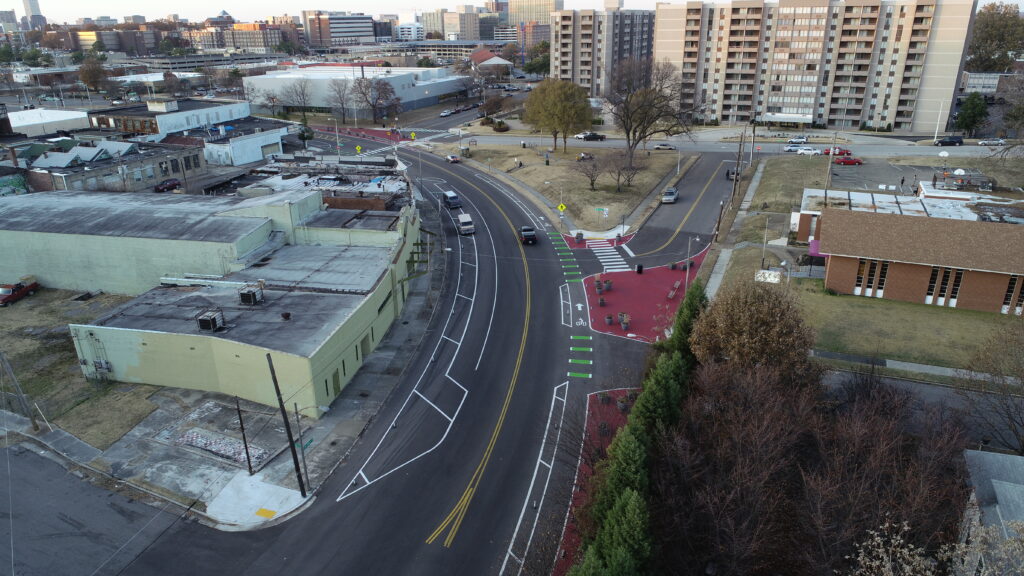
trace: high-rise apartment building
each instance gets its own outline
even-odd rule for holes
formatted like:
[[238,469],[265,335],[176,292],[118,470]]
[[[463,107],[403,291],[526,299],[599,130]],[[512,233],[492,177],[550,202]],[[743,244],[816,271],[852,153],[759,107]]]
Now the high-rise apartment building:
[[652,57],[655,22],[655,12],[644,10],[613,10],[604,11],[586,10],[566,10],[552,13],[550,23],[551,64],[550,73],[553,78],[571,81],[585,88],[591,97],[600,97],[608,94],[614,65],[625,59],[644,59]]
[[518,27],[517,41],[524,55],[527,51],[543,41],[549,41],[551,34],[551,26],[546,22],[538,22],[532,21],[521,24]]
[[302,18],[307,39],[310,46],[322,48],[355,44],[374,41],[374,31],[373,20],[371,16],[357,13],[321,11],[320,10],[302,11]]
[[493,39],[498,42],[509,43],[518,43],[519,39],[519,27],[510,25],[499,25],[494,28],[493,33]]
[[944,129],[955,92],[976,7],[976,0],[784,0],[772,4],[757,0],[743,0],[727,3],[658,4],[653,55],[657,61],[668,60],[682,72],[686,104],[696,109],[695,118],[731,124],[763,121],[846,128],[867,127],[922,132]]
[[419,22],[423,27],[424,34],[436,39],[443,39],[445,34],[445,15],[448,9],[439,9],[432,11],[422,13],[419,18]]
[[520,23],[537,22],[542,24],[548,22],[550,17],[551,12],[562,10],[564,5],[563,0],[508,0],[509,24],[518,26]]
[[480,22],[478,14],[474,12],[470,13],[464,12],[447,12],[443,14],[444,28],[444,40],[478,40],[481,38],[480,33]]
[[129,24],[145,24],[146,20],[145,16],[139,15],[132,15],[128,16],[123,16],[124,23]]

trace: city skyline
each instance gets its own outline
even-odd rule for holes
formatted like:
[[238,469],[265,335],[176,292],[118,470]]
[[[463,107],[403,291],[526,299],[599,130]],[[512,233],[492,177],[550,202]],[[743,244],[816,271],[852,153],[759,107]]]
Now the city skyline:
[[[86,5],[50,0],[40,0],[41,13],[51,22],[74,24],[78,18],[94,18],[98,16],[108,16],[121,22],[124,16],[140,14],[149,19],[160,19],[173,12],[190,22],[197,22],[216,15],[224,10],[240,21],[266,20],[270,17],[284,13],[299,15],[302,10],[327,10],[360,12],[372,15],[398,13],[402,22],[411,22],[414,14],[444,8],[451,10],[457,5],[468,4],[464,1],[438,2],[428,7],[414,0],[382,0],[371,10],[342,6],[330,6],[330,2],[323,3],[311,2],[307,5],[294,6],[286,10],[280,4],[271,2],[247,2],[239,0],[226,0],[214,5],[198,0],[183,0],[174,4],[174,8],[161,13],[150,10],[141,10],[137,2],[125,0],[99,0]],[[565,0],[563,9],[603,9],[604,0]],[[625,0],[624,9],[654,10],[657,3],[666,0]],[[24,14],[24,0],[3,0],[0,4],[0,10],[14,10],[20,19]],[[1007,2],[1021,7],[1024,0],[1011,0]],[[989,2],[985,0],[979,0],[979,7]],[[470,4],[484,6],[482,1]],[[681,4],[681,0],[667,2]]]

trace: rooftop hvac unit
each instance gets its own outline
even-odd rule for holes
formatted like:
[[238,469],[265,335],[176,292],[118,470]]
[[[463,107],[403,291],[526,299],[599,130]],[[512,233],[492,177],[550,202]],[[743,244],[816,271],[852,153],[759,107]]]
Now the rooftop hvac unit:
[[258,286],[247,286],[239,292],[241,304],[249,306],[254,306],[263,301],[264,297],[262,288]]
[[197,318],[198,328],[202,331],[216,331],[225,327],[225,319],[222,311],[218,310],[210,310],[200,314]]

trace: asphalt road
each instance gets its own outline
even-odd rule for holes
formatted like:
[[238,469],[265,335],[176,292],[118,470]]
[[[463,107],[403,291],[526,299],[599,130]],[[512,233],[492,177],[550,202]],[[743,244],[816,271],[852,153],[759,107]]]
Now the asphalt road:
[[9,497],[0,498],[0,561],[0,573],[24,576],[70,574],[114,575],[175,519],[175,515],[93,485],[67,472],[58,464],[37,452],[37,448],[23,443],[5,449],[5,462],[0,467],[0,484]]
[[[476,235],[459,237],[455,234],[454,217],[442,209],[450,279],[438,305],[441,310],[422,349],[413,356],[409,380],[402,384],[346,463],[330,478],[309,510],[280,526],[253,533],[222,533],[194,524],[176,524],[125,570],[125,574],[217,573],[222,574],[478,574],[517,573],[523,560],[549,566],[555,555],[550,547],[534,548],[532,557],[524,543],[538,526],[551,539],[563,521],[567,499],[545,499],[546,490],[571,483],[573,467],[560,464],[547,482],[549,466],[536,464],[546,435],[559,428],[563,413],[573,414],[581,427],[581,399],[596,386],[636,382],[626,365],[640,369],[645,346],[602,341],[593,343],[595,364],[585,367],[592,378],[569,378],[571,335],[591,335],[582,315],[564,314],[565,295],[583,298],[581,284],[566,284],[563,269],[546,235],[537,246],[519,246],[514,230],[520,223],[531,223],[544,232],[547,224],[512,192],[463,165],[449,165],[432,156],[423,158],[423,187],[435,202],[441,190],[456,189],[477,226]],[[553,405],[569,404],[550,421]],[[526,501],[542,503],[536,510]]]

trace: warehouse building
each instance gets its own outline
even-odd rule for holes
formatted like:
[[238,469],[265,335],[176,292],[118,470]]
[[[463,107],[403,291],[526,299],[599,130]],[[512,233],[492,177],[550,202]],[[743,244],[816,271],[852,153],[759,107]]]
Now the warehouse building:
[[[334,107],[331,98],[330,83],[335,80],[343,80],[352,84],[361,79],[384,80],[391,85],[397,98],[401,100],[401,109],[407,111],[437,104],[440,97],[466,90],[465,77],[452,75],[444,68],[398,68],[321,64],[300,67],[243,78],[247,94],[253,90],[281,94],[291,85],[297,82],[308,80],[310,84],[309,110],[328,111]],[[351,113],[367,119],[372,116],[371,111],[353,97]],[[297,107],[289,105],[289,110],[298,111]]]
[[378,343],[406,303],[408,275],[416,268],[413,249],[419,235],[419,220],[404,188],[387,210],[325,209],[320,190],[302,189],[249,198],[174,195],[53,192],[0,198],[0,240],[12,257],[0,261],[0,278],[35,274],[41,284],[59,288],[140,295],[90,324],[70,325],[83,374],[92,379],[154,384],[217,392],[275,406],[265,356],[272,354],[285,396],[318,414],[315,407],[330,405]]

